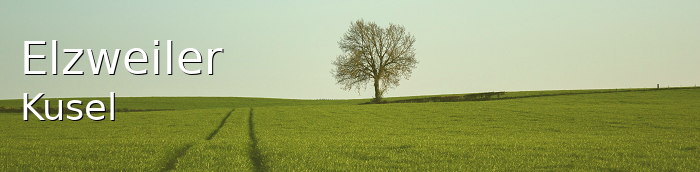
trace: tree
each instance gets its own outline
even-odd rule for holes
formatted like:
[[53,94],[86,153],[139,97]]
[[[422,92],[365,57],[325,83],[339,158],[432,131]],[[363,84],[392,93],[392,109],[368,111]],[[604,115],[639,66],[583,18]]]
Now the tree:
[[366,22],[361,19],[351,23],[350,29],[346,32],[338,43],[340,49],[344,52],[331,63],[337,67],[331,72],[342,89],[350,91],[354,88],[359,92],[361,88],[366,89],[368,83],[372,82],[374,87],[375,94],[373,102],[380,103],[385,91],[390,88],[394,88],[399,85],[399,80],[402,78],[408,79],[412,72],[418,62],[415,58],[415,50],[413,46],[415,39],[411,34],[406,32],[403,26],[391,24],[386,28],[382,28],[373,22]]

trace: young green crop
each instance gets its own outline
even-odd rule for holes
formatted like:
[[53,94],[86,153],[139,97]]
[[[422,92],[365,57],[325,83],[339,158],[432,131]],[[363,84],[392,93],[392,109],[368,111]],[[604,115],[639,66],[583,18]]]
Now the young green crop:
[[[23,121],[21,114],[0,112],[0,171],[201,171],[483,171],[487,170],[512,171],[700,171],[700,149],[700,107],[700,89],[663,89],[650,91],[612,92],[598,93],[590,89],[584,94],[576,94],[469,102],[411,103],[357,105],[368,100],[342,100],[338,101],[200,97],[186,98],[117,98],[120,108],[141,109],[176,109],[163,111],[117,113],[117,121]],[[540,92],[508,92],[512,95],[519,96]],[[14,105],[17,100],[2,100],[0,104]],[[557,91],[545,91],[540,94],[558,94],[567,90]]]
[[22,114],[0,114],[0,163],[0,171],[95,171],[99,170],[118,171],[156,171],[168,168],[169,164],[175,164],[176,159],[185,147],[203,139],[217,127],[219,122],[231,109],[211,109],[209,110],[193,110],[146,112],[120,113],[118,121],[40,121],[36,120],[22,121]]
[[[370,100],[364,99],[338,100],[308,100],[286,99],[260,98],[230,97],[120,97],[117,93],[115,100],[115,108],[140,109],[158,109],[181,110],[201,109],[224,108],[244,108],[255,107],[278,106],[318,105],[357,104],[363,103]],[[16,100],[0,100],[0,107],[5,107],[22,108],[23,99]],[[101,97],[99,98],[73,98],[63,100],[80,100],[85,103],[81,105],[73,105],[76,107],[84,108],[87,103],[92,100],[99,100],[108,103],[110,98]],[[50,100],[50,107],[58,107],[57,102],[63,98],[50,98],[37,101],[33,107],[44,107],[44,100]]]
[[250,140],[248,134],[248,120],[250,108],[238,108],[233,111],[223,124],[219,131],[208,140],[200,140],[189,149],[185,155],[178,159],[178,163],[175,170],[180,171],[245,171],[254,169],[253,164],[249,158],[250,144]]
[[326,171],[345,170],[450,171],[481,171],[488,170],[511,171],[523,170],[630,171],[698,171],[700,132],[699,115],[700,93],[698,89],[650,92],[627,92],[604,94],[590,94],[474,102],[369,105],[355,106],[340,105],[328,106],[267,107],[255,109],[255,131],[258,136],[266,167],[274,171]]

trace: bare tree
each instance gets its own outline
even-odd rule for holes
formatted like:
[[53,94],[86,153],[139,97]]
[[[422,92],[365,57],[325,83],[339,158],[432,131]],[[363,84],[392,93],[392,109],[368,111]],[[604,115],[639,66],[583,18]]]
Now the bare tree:
[[344,52],[331,63],[337,67],[331,71],[341,88],[348,91],[354,88],[359,92],[361,88],[366,89],[368,83],[373,82],[375,94],[373,102],[380,103],[385,91],[390,88],[394,88],[399,85],[399,80],[402,78],[408,79],[412,72],[418,62],[415,58],[415,50],[413,46],[415,39],[411,34],[406,32],[403,26],[391,24],[386,28],[382,28],[373,22],[366,22],[361,19],[352,23],[349,29],[338,43],[340,48]]

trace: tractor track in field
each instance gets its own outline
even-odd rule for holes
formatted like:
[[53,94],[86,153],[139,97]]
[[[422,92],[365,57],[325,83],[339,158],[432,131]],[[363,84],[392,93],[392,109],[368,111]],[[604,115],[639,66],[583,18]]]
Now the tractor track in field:
[[173,170],[177,167],[178,159],[186,154],[186,152],[195,144],[191,143],[189,143],[179,149],[175,150],[174,154],[171,159],[170,157],[167,161],[164,168],[160,171],[169,171]]
[[[160,171],[171,171],[175,169],[177,167],[178,159],[184,156],[189,149],[194,146],[194,142],[190,143],[189,143],[182,147],[176,150],[175,151],[171,157],[167,161],[164,168]],[[214,137],[225,124],[226,120],[230,117],[232,113],[236,109],[232,109],[227,115],[221,122],[219,126],[213,131],[209,134],[210,135],[204,139],[206,140],[210,140]],[[252,115],[252,110],[251,113]]]
[[254,171],[259,172],[266,171],[267,169],[264,164],[263,159],[263,157],[258,148],[258,141],[255,135],[254,130],[254,125],[253,121],[254,113],[253,115],[253,110],[251,107],[248,120],[249,128],[249,136],[251,141],[249,153],[249,159],[250,157],[252,164],[253,162]]
[[220,124],[217,128],[216,130],[215,130],[211,133],[210,134],[206,139],[207,140],[211,140],[217,133],[218,135],[219,130],[223,127],[226,121],[231,115],[234,110],[235,112],[235,109],[233,109],[233,110],[229,112],[227,116],[222,120]]
[[[253,171],[260,172],[267,171],[267,169],[263,160],[264,158],[260,151],[258,147],[258,141],[255,135],[255,130],[253,119],[254,115],[252,107],[249,114],[248,123],[249,131],[248,129],[249,138],[251,141],[249,152],[249,157],[251,161],[254,168]],[[164,168],[160,171],[171,171],[176,169],[178,161],[178,159],[184,156],[190,148],[194,146],[194,142],[187,144],[180,148],[175,150],[170,158],[168,158]],[[204,139],[206,140],[210,140],[217,135],[221,128],[225,125],[226,121],[232,114],[232,112],[236,109],[232,109],[228,114],[220,123],[221,124]]]

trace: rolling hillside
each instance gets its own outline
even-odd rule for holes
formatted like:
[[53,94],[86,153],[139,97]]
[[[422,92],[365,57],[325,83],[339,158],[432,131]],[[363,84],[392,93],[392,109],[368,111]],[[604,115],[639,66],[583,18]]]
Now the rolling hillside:
[[[135,112],[117,112],[117,121],[93,121],[86,119],[79,121],[40,121],[31,115],[29,121],[22,121],[22,113],[0,113],[0,171],[41,170],[80,171],[89,170],[188,171],[192,170],[309,171],[482,171],[487,170],[510,171],[518,170],[633,171],[696,171],[700,170],[700,108],[700,88],[652,90],[575,90],[516,92],[507,92],[503,97],[481,101],[371,104],[359,105],[369,100],[306,100],[251,98],[186,97],[117,98],[117,108],[142,109],[169,109],[165,111]],[[0,107],[21,107],[21,100],[1,100]],[[400,97],[387,100],[415,99],[421,97]],[[84,97],[83,103],[93,99]]]

